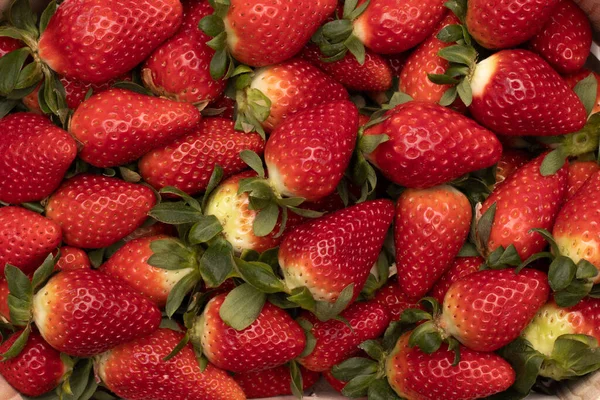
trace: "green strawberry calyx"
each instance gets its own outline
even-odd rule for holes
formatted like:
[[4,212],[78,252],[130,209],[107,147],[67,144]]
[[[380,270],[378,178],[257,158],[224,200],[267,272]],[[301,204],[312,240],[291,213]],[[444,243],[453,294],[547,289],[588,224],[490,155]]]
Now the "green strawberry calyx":
[[197,27],[213,39],[207,42],[207,45],[216,51],[210,63],[210,73],[212,78],[216,80],[230,77],[235,67],[235,61],[229,51],[227,41],[227,33],[224,20],[228,13],[230,5],[230,0],[209,0],[210,5],[214,8],[214,13],[203,18]]

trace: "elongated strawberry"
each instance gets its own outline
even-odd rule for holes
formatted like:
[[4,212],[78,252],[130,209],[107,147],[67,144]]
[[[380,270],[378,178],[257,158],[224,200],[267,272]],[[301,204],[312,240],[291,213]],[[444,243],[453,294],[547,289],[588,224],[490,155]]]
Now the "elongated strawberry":
[[373,164],[389,179],[396,184],[413,188],[427,188],[451,181],[467,173],[494,165],[501,156],[502,146],[494,134],[463,115],[439,105],[426,102],[412,101],[397,106],[385,114],[387,119],[365,130],[364,135],[372,135],[387,134],[390,140],[380,144],[374,151],[364,156]]
[[134,161],[151,150],[166,145],[196,127],[201,117],[198,110],[191,105],[143,95],[123,89],[112,89],[93,96],[81,104],[72,117],[69,130],[83,146],[79,155],[81,159],[97,167],[106,167],[117,166]]
[[14,204],[41,200],[50,195],[60,184],[67,170],[77,155],[77,148],[75,140],[65,131],[52,124],[47,118],[30,113],[15,113],[0,119],[0,129],[3,133],[0,145],[0,201]]
[[203,119],[196,129],[165,146],[154,150],[142,157],[139,163],[140,175],[157,190],[170,185],[190,194],[194,194],[204,191],[208,184],[215,165],[219,165],[223,170],[225,178],[247,169],[246,165],[238,154],[244,150],[250,150],[262,155],[264,147],[264,142],[258,134],[235,131],[233,121],[223,118],[216,117]]
[[478,271],[485,260],[480,257],[457,257],[441,278],[438,279],[431,291],[429,295],[437,300],[440,304],[443,303],[446,293],[452,284],[464,277]]
[[81,248],[102,248],[114,243],[131,233],[143,223],[148,213],[156,203],[156,198],[152,190],[144,185],[129,183],[119,179],[96,175],[82,174],[68,180],[51,196],[46,207],[46,215],[61,227],[65,244]]
[[92,83],[102,83],[128,72],[149,56],[152,51],[177,31],[182,21],[182,7],[179,0],[128,0],[119,2],[96,0],[67,0],[60,5],[40,38],[38,49],[40,59],[61,75]]
[[397,281],[397,277],[394,277],[389,280],[387,284],[377,291],[373,299],[375,301],[384,307],[390,316],[392,321],[396,321],[400,320],[402,313],[409,308],[414,309],[423,307],[419,303],[412,300],[402,291]]
[[[575,73],[565,76],[565,81],[569,87],[573,89],[580,81],[586,78],[591,74],[593,74],[597,81],[600,82],[600,75],[585,68],[584,68],[579,71]],[[591,112],[592,114],[600,112],[600,85],[598,85],[596,100],[593,108]]]
[[58,247],[62,239],[61,228],[57,223],[34,212],[20,207],[0,207],[0,273],[3,277],[6,264],[10,264],[20,269],[27,275],[36,270],[47,256]]
[[227,373],[209,364],[204,371],[201,370],[191,345],[187,344],[171,359],[165,362],[166,358],[184,337],[184,333],[166,329],[159,329],[153,333],[116,347],[98,357],[96,363],[96,373],[110,390],[121,397],[133,400],[144,400],[149,398],[160,400],[246,400],[242,390]]
[[403,192],[397,202],[394,229],[394,237],[396,252],[396,262],[398,270],[398,282],[402,291],[411,298],[417,300],[427,293],[450,266],[463,245],[469,232],[472,216],[471,206],[466,196],[451,186],[444,185],[426,189],[409,189]]
[[9,37],[0,37],[0,58],[1,58],[7,54],[24,46],[24,43],[16,39]]
[[[253,399],[279,396],[292,395],[290,371],[288,366],[285,365],[262,371],[235,374],[233,378],[243,390],[248,399]],[[313,372],[301,366],[299,367],[303,380],[303,391],[314,385],[318,380],[321,375],[317,372]]]
[[87,254],[82,250],[78,248],[70,246],[62,246],[60,249],[60,257],[56,263],[55,269],[58,271],[69,271],[79,269],[87,269],[91,268],[90,260]]
[[531,158],[529,154],[525,151],[513,149],[504,149],[502,156],[496,165],[495,176],[495,186],[497,186],[528,162]]
[[570,163],[568,167],[567,192],[567,196],[566,200],[568,200],[574,196],[590,177],[600,170],[600,165],[593,161],[576,161]]

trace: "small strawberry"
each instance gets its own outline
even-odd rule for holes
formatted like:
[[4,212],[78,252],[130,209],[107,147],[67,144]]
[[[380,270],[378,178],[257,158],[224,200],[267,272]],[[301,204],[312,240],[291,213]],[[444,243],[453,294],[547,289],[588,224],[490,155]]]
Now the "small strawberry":
[[[575,73],[565,76],[565,81],[569,87],[573,89],[580,81],[586,78],[591,74],[593,74],[597,81],[600,82],[600,74],[589,70],[585,68]],[[598,85],[597,92],[596,101],[593,108],[591,112],[592,114],[600,112],[600,85]]]
[[564,74],[575,73],[583,67],[588,57],[592,40],[592,28],[587,15],[573,0],[561,0],[551,13],[551,17],[546,23],[541,31],[534,36],[529,43],[529,49],[541,55],[558,72]]
[[13,51],[23,47],[24,43],[16,39],[9,37],[5,36],[1,36],[3,37],[0,37],[0,58]]
[[[281,396],[292,395],[290,370],[288,366],[285,365],[262,371],[235,374],[233,378],[243,390],[248,399],[267,398]],[[320,374],[306,369],[301,366],[299,367],[302,378],[302,389],[305,390],[313,386],[319,380]]]
[[593,161],[574,161],[569,164],[568,168],[567,191],[567,196],[566,200],[568,200],[574,196],[590,177],[600,170],[600,165]]
[[82,250],[78,248],[69,246],[62,246],[60,249],[60,257],[56,263],[55,269],[58,271],[70,271],[80,269],[87,269],[91,268],[90,260],[87,254]]
[[39,201],[50,195],[60,184],[66,172],[77,155],[77,146],[75,140],[65,131],[57,127],[47,118],[30,113],[15,113],[0,119],[0,129],[3,133],[0,145],[0,201],[16,204],[26,202]]
[[496,165],[495,176],[495,185],[496,187],[524,165],[531,160],[530,155],[525,151],[513,149],[505,149],[502,154],[502,156]]
[[202,371],[194,354],[194,350],[190,344],[185,345],[172,359],[164,360],[184,338],[184,333],[162,328],[147,336],[142,337],[121,345],[97,357],[95,365],[96,373],[108,388],[118,396],[132,400],[145,400],[151,398],[157,400],[245,400],[246,398],[242,390],[228,374],[210,364]]
[[426,189],[409,189],[403,192],[397,202],[394,229],[394,238],[396,253],[396,262],[398,270],[398,282],[402,291],[410,298],[417,300],[427,293],[450,266],[463,245],[469,233],[472,216],[471,206],[466,196],[451,186],[444,185]]
[[412,309],[421,308],[420,304],[412,300],[403,292],[398,283],[396,278],[389,280],[387,284],[377,291],[373,299],[376,302],[383,306],[390,316],[392,321],[399,321],[403,312],[407,309],[411,308]]
[[430,292],[430,296],[436,299],[440,304],[443,303],[446,293],[452,284],[462,278],[480,270],[480,267],[484,264],[485,260],[480,257],[457,257],[441,278],[439,278]]
[[82,103],[74,113],[70,123],[69,131],[83,146],[79,155],[81,159],[97,167],[109,167],[122,165],[134,161],[151,150],[164,146],[196,127],[201,117],[197,109],[192,105],[144,95],[121,89],[112,89],[93,96]]
[[101,248],[111,245],[134,231],[144,222],[148,213],[156,203],[156,198],[153,191],[145,185],[129,183],[122,180],[98,175],[82,174],[68,180],[51,196],[46,207],[46,215],[60,226],[63,232],[64,240],[67,245],[83,248]]

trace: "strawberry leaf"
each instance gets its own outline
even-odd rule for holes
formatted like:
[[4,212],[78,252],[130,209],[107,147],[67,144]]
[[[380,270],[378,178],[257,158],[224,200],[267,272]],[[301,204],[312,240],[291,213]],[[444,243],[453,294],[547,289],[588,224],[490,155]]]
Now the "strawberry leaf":
[[475,257],[480,256],[476,246],[469,242],[466,242],[460,250],[458,254],[457,253],[457,257]]
[[5,96],[15,89],[22,69],[25,62],[30,55],[30,50],[27,48],[20,48],[9,53],[0,58],[0,94]]
[[472,94],[472,90],[469,79],[462,79],[458,85],[457,86],[457,91],[458,95],[462,101],[467,107],[471,105],[473,96]]
[[400,398],[392,389],[386,378],[380,378],[373,381],[369,387],[368,392],[368,400],[400,400]]
[[439,104],[446,107],[451,105],[455,101],[458,96],[458,91],[455,85],[447,90],[446,90],[443,95],[439,102]]
[[85,392],[89,391],[90,381],[96,382],[93,373],[93,361],[90,359],[82,359],[75,365],[70,376],[68,378],[63,384],[62,388],[63,392],[60,397],[61,399],[70,400],[76,400],[81,399]]
[[492,228],[496,212],[497,204],[493,203],[480,218],[476,225],[475,231],[476,233],[476,243],[478,243],[478,247],[481,251],[487,249],[487,247],[491,233]]
[[596,267],[591,263],[584,259],[582,259],[577,263],[577,267],[576,278],[579,279],[587,279],[594,278],[598,275],[598,271]]
[[18,90],[28,88],[33,85],[37,85],[42,79],[43,75],[41,67],[39,63],[30,63],[23,68],[20,72],[14,89]]
[[463,39],[463,29],[461,25],[456,24],[452,25],[449,25],[443,28],[437,35],[437,39],[443,42],[448,43],[456,42],[459,40]]
[[40,35],[45,31],[50,20],[55,13],[57,9],[57,5],[56,0],[52,0],[45,9],[41,15],[39,25],[39,31]]
[[277,278],[270,265],[259,262],[248,262],[239,258],[235,258],[236,269],[241,277],[249,284],[261,292],[270,294],[284,291],[285,287],[281,279]]
[[123,89],[147,96],[154,96],[154,93],[148,89],[134,82],[130,81],[120,81],[115,83],[111,86],[114,88],[118,88]]
[[467,0],[450,0],[443,4],[454,13],[460,21],[464,23],[465,17],[466,19],[467,7]]
[[189,330],[168,355],[163,358],[163,361],[167,362],[177,355],[182,349],[186,347],[190,340]]
[[243,330],[250,326],[259,316],[266,301],[266,294],[258,290],[248,283],[246,283],[235,288],[228,294],[220,308],[219,314],[222,320],[229,326],[239,331]]
[[353,297],[354,289],[354,284],[352,283],[343,289],[336,301],[334,303],[330,303],[321,301],[317,301],[315,307],[315,311],[314,313],[317,318],[322,321],[327,321],[335,318],[344,310],[345,310],[350,303]]
[[266,207],[262,208],[257,214],[253,223],[253,230],[254,234],[258,237],[263,237],[269,235],[274,229],[277,223],[279,216],[279,206],[275,203],[269,202]]
[[533,348],[530,342],[520,336],[514,341],[503,348],[499,350],[500,355],[508,361],[516,372],[516,379],[511,388],[519,393],[528,394],[535,383],[544,359],[543,355]]
[[553,259],[554,257],[552,253],[548,252],[540,252],[542,253],[537,253],[531,256],[526,260],[519,265],[515,270],[515,273],[520,273],[521,270],[526,267],[530,264],[540,259],[548,258],[549,259]]
[[258,174],[259,178],[265,178],[265,172],[262,160],[258,154],[250,150],[243,150],[240,154],[240,158],[252,169]]
[[11,112],[19,102],[18,100],[13,100],[5,98],[0,98],[0,118],[3,118]]
[[324,215],[325,213],[323,212],[306,209],[298,208],[299,207],[288,206],[287,209],[288,209],[295,214],[307,218],[318,218]]
[[590,73],[587,77],[582,80],[578,82],[574,88],[574,91],[577,95],[584,106],[586,110],[588,115],[590,115],[596,103],[598,84],[597,80],[594,74]]
[[360,137],[358,146],[361,152],[365,154],[369,154],[373,152],[379,145],[385,142],[389,141],[389,136],[385,134],[381,134],[379,135],[364,135]]
[[418,346],[422,351],[428,354],[431,354],[437,351],[440,347],[442,343],[442,339],[439,333],[431,321],[422,324],[415,328],[412,333],[409,339],[408,343],[410,347]]
[[570,334],[558,336],[554,346],[551,357],[551,368],[543,368],[547,366],[545,364],[542,369],[545,372],[551,372],[549,377],[559,380],[581,376],[600,369],[600,351],[597,340],[593,336]]
[[428,79],[432,82],[439,85],[455,85],[459,83],[459,80],[452,76],[445,74],[426,74],[428,75]]
[[223,178],[224,174],[223,168],[219,165],[215,165],[211,174],[211,176],[203,197],[201,205],[201,209],[206,209],[206,204],[211,194],[219,184]]
[[37,27],[37,17],[31,8],[29,0],[15,0],[12,5],[8,13],[8,18],[12,25],[19,29],[26,31],[33,37],[37,38],[39,34]]
[[474,64],[477,57],[477,52],[473,47],[465,45],[460,44],[456,44],[448,47],[443,48],[438,51],[438,55],[442,58],[446,60],[454,63],[463,64],[468,66],[472,66]]
[[557,256],[550,265],[548,275],[549,282],[552,290],[557,291],[567,288],[576,276],[577,268],[575,264],[570,258],[563,256]]
[[160,222],[172,225],[178,225],[198,222],[204,217],[201,212],[185,205],[187,204],[183,202],[161,202],[154,207],[149,213],[148,215]]
[[411,324],[419,322],[425,320],[432,320],[432,314],[426,311],[419,309],[415,309],[409,308],[404,310],[401,316],[400,322],[404,324]]
[[166,304],[165,311],[168,317],[171,318],[180,307],[186,295],[191,292],[193,288],[197,285],[200,280],[199,274],[195,271],[193,271],[181,278],[169,293]]
[[38,269],[34,273],[31,284],[34,291],[37,289],[47,281],[50,276],[54,272],[55,264],[60,257],[60,250],[55,257],[50,253],[46,258]]
[[548,153],[544,158],[540,166],[540,174],[543,176],[548,176],[553,175],[559,171],[564,165],[567,160],[567,156],[564,152],[562,147],[558,147],[558,148]]
[[316,309],[316,302],[308,288],[304,287],[299,287],[292,290],[290,295],[286,298],[289,302],[294,303],[298,306],[304,309],[314,313]]
[[311,330],[312,330],[313,326],[309,321],[303,318],[298,318],[297,323],[303,328],[306,338],[306,344],[304,349],[302,353],[297,358],[302,358],[306,357],[311,354],[316,346],[317,341],[314,335]]
[[529,231],[531,232],[535,232],[541,235],[549,244],[551,248],[553,254],[556,256],[560,255],[560,251],[558,246],[554,238],[550,232],[544,229],[537,228],[533,228]]
[[345,41],[344,43],[348,50],[356,59],[360,65],[363,65],[365,61],[366,53],[365,47],[363,43],[355,36],[351,34]]
[[364,351],[373,359],[379,361],[383,360],[386,356],[384,350],[382,346],[378,341],[374,340],[368,340],[361,343],[358,347]]
[[345,396],[353,398],[358,398],[367,396],[369,388],[377,378],[377,375],[373,374],[369,375],[360,375],[347,382],[341,393]]
[[231,245],[227,242],[223,240],[213,244],[205,251],[199,263],[200,272],[207,286],[207,287],[214,288],[220,286],[235,270],[235,263],[233,257],[233,251]]
[[347,382],[358,376],[370,375],[378,372],[378,363],[370,359],[361,357],[352,357],[332,367],[331,372],[335,378],[341,381]]
[[1,355],[3,361],[13,358],[20,354],[23,349],[26,345],[31,331],[31,326],[27,325],[25,329],[19,333],[14,333],[19,336],[7,351]]
[[225,31],[225,26],[222,18],[217,15],[213,14],[205,17],[201,19],[198,26],[200,30],[201,30],[209,36],[214,37],[218,36],[220,34]]
[[209,242],[212,239],[217,235],[223,231],[223,227],[217,218],[213,215],[208,215],[193,225],[188,234],[188,242],[192,245]]
[[350,19],[351,13],[355,10],[358,3],[358,0],[346,0],[344,1],[343,12],[343,18],[346,19]]
[[290,390],[291,388],[292,393],[296,398],[301,399],[303,398],[303,380],[302,375],[297,362],[292,360],[289,364],[289,368],[291,380],[291,385]]

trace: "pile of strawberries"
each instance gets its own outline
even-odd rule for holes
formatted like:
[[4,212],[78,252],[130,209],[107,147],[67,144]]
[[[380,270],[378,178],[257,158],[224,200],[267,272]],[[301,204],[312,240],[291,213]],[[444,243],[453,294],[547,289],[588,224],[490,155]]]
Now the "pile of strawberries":
[[0,30],[0,213],[0,374],[24,396],[68,400],[234,400],[292,394],[299,398],[322,377],[346,397],[419,400],[522,399],[533,390],[554,393],[558,381],[579,377],[600,369],[600,225],[600,90],[597,74],[585,69],[593,35],[586,14],[571,0],[167,0],[53,0],[41,15],[33,14],[27,0],[15,0]]

